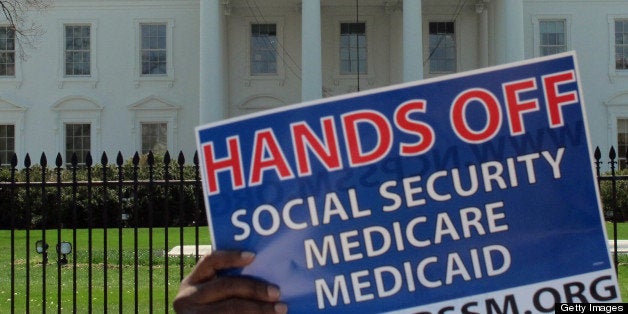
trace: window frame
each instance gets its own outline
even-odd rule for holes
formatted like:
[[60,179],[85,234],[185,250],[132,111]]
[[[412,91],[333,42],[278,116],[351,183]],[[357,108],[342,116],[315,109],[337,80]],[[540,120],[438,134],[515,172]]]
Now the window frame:
[[[352,81],[359,78],[361,82],[369,83],[372,82],[375,75],[375,70],[372,58],[375,54],[375,48],[373,44],[369,44],[373,39],[376,34],[371,30],[375,25],[373,16],[368,15],[360,16],[358,22],[365,23],[367,64],[366,70],[366,74],[342,74],[340,64],[340,43],[341,25],[344,23],[356,23],[356,19],[355,16],[333,16],[334,27],[333,25],[333,59],[332,66],[334,85],[339,86],[341,81]],[[323,52],[323,56],[325,57],[325,52]]]
[[[454,40],[455,60],[455,68],[453,72],[447,71],[432,71],[429,60],[425,65],[426,68],[424,72],[429,77],[435,77],[449,74],[458,73],[460,70],[460,44],[459,31],[457,31],[459,28],[458,22],[455,20],[440,18],[429,18],[425,21],[424,34],[424,57],[430,58],[430,24],[435,23],[453,23],[454,31],[453,36]],[[425,59],[421,62],[425,63]]]
[[[365,76],[369,74],[369,50],[368,52],[369,44],[369,38],[366,21],[353,21],[351,22],[341,21],[339,27],[339,32],[336,34],[339,36],[338,43],[338,60],[339,75],[347,76],[351,75],[356,76]],[[343,32],[343,25],[348,24],[348,28],[352,25],[359,24],[364,24],[364,35],[365,47],[364,47],[366,55],[364,59],[360,58],[359,51],[362,47],[360,47],[359,41],[356,43],[357,47],[352,47],[350,42],[348,47],[344,47],[342,44],[343,40],[342,39],[344,35]],[[349,71],[344,73],[343,68],[343,61],[348,59],[349,63]],[[349,50],[349,58],[344,60],[342,52],[343,48],[348,48]],[[364,69],[365,72],[360,72],[360,61],[363,60],[366,62],[366,66]],[[355,59],[358,65],[356,73],[352,71],[352,64]],[[351,52],[356,49],[358,50],[358,54],[357,58],[353,59]],[[356,34],[349,33],[350,36],[354,36]]]
[[[603,102],[604,105],[608,114],[607,116],[608,126],[608,136],[609,146],[611,145],[618,150],[619,143],[618,134],[618,121],[623,119],[628,120],[628,92],[623,92],[612,96],[607,100]],[[618,153],[617,155],[619,156],[622,154]]]
[[[2,156],[10,151],[11,151],[16,154],[17,154],[16,148],[17,144],[17,127],[15,123],[1,123],[0,121],[0,128],[12,126],[13,128],[13,135],[12,137],[13,141],[13,145],[11,150],[10,150],[5,147],[4,151],[0,145],[0,166],[5,166],[10,164],[10,155],[4,156]],[[8,136],[2,137],[0,135],[0,143],[9,138]]]
[[[277,76],[278,72],[279,57],[278,50],[282,47],[279,43],[277,27],[277,23],[250,23],[249,44],[249,75],[257,77],[258,76]],[[276,29],[274,30],[275,34],[274,36],[276,43],[274,47],[274,51],[268,47],[272,45],[270,43],[258,48],[263,48],[255,51],[264,53],[270,52],[274,52],[275,62],[275,72],[259,72],[253,73],[254,53],[254,45],[252,44],[254,36],[253,29],[256,25],[260,27],[263,26],[267,26],[272,25]],[[263,61],[269,63],[266,59]]]
[[[134,19],[135,37],[135,41],[134,74],[136,87],[139,87],[141,82],[158,81],[162,81],[169,82],[169,86],[172,87],[174,83],[174,75],[175,69],[174,64],[173,51],[174,19]],[[166,30],[166,74],[142,74],[142,25],[147,25],[150,24],[165,24]]]
[[[0,76],[0,82],[8,82],[15,83],[17,88],[21,87],[22,81],[22,60],[16,41],[14,49],[14,76]],[[1,27],[11,27],[7,24],[0,24]],[[18,35],[16,32],[14,39],[17,41]]]
[[54,131],[57,138],[58,147],[57,152],[63,152],[64,162],[69,165],[71,156],[65,156],[66,153],[65,124],[91,124],[90,147],[93,158],[95,152],[101,151],[101,118],[103,107],[94,100],[83,96],[69,96],[59,100],[51,106],[51,110],[56,113],[56,126]]
[[565,40],[565,51],[570,51],[572,48],[571,32],[572,24],[572,15],[535,15],[532,20],[533,28],[533,37],[534,57],[541,57],[541,40],[540,25],[542,21],[557,21],[561,20],[564,21],[565,33],[564,32]]
[[[68,126],[73,125],[89,125],[89,149],[85,153],[86,157],[88,152],[91,154],[93,159],[95,157],[93,153],[93,133],[94,135],[93,128],[93,124],[88,121],[75,120],[77,121],[65,121],[63,124],[63,136],[62,134],[64,144],[63,149],[63,154],[65,157],[65,164],[71,164],[71,160],[72,156],[68,154]],[[78,165],[85,165],[85,158],[81,158],[79,155],[78,160]],[[80,150],[85,151],[85,148],[82,147]]]
[[616,69],[615,48],[616,47],[615,40],[615,20],[628,20],[628,15],[608,15],[608,31],[609,29],[608,40],[609,50],[608,61],[609,77],[612,83],[614,83],[616,78],[623,77],[628,77],[628,69]]
[[[59,48],[59,88],[63,88],[66,83],[71,82],[87,82],[91,84],[94,89],[98,82],[97,52],[98,50],[96,36],[98,25],[97,20],[63,20],[59,22],[60,45]],[[90,75],[66,75],[66,26],[90,26]]]
[[165,136],[165,150],[162,152],[156,152],[151,149],[148,150],[151,151],[155,154],[163,155],[166,151],[170,151],[168,137],[169,139],[169,125],[168,121],[153,121],[148,119],[145,121],[139,121],[140,144],[140,150],[141,154],[148,154],[148,151],[144,152],[144,145],[145,141],[144,134],[144,127],[148,125],[154,126],[155,125],[165,125],[166,129]]
[[127,107],[130,112],[130,127],[134,140],[132,151],[142,152],[142,130],[141,125],[144,123],[167,123],[167,149],[172,155],[178,146],[178,112],[181,108],[159,97],[153,95],[140,100],[132,104]]
[[[247,62],[245,62],[246,80],[251,81],[277,80],[281,81],[285,80],[284,44],[284,19],[280,17],[265,17],[262,22],[258,18],[252,17],[243,18],[245,27],[244,31],[246,58]],[[276,28],[276,41],[277,39],[276,56],[277,61],[276,64],[277,72],[273,74],[253,75],[251,69],[252,49],[251,44],[251,29],[253,24],[275,24]]]
[[[14,151],[18,157],[18,163],[20,163],[20,158],[24,145],[24,134],[23,132],[25,116],[25,112],[27,111],[27,107],[20,106],[13,103],[4,99],[0,99],[0,125],[14,125]],[[2,160],[2,165],[6,165],[10,162],[7,160]]]
[[16,74],[17,66],[17,56],[18,58],[17,49],[17,33],[8,25],[0,25],[0,28],[5,28],[8,32],[12,30],[13,34],[12,38],[8,37],[7,36],[7,40],[12,39],[13,41],[13,49],[0,50],[0,53],[12,53],[13,55],[13,74],[11,75],[0,75],[0,77],[5,78],[15,78]]

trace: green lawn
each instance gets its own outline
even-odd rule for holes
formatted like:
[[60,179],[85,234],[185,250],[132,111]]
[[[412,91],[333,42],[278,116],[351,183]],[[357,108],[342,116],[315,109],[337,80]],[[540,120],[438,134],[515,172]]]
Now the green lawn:
[[[73,242],[73,252],[68,256],[69,264],[61,267],[61,298],[62,312],[71,312],[76,298],[76,312],[85,313],[89,311],[90,286],[93,312],[119,312],[120,303],[126,312],[133,312],[136,303],[141,312],[147,312],[151,307],[151,290],[153,312],[164,312],[167,304],[169,308],[178,289],[181,273],[179,257],[169,257],[168,280],[166,284],[165,252],[180,243],[179,228],[168,228],[168,245],[165,244],[165,228],[154,228],[153,233],[152,265],[150,262],[149,229],[138,229],[138,237],[137,259],[138,276],[137,303],[135,295],[135,235],[133,229],[124,229],[122,235],[122,259],[120,264],[118,229],[107,229],[107,268],[104,267],[104,230],[95,228],[92,232],[92,265],[89,264],[89,230],[77,230],[75,242],[73,230],[61,230],[61,240]],[[31,312],[42,312],[43,303],[42,292],[42,283],[44,268],[46,273],[46,311],[56,312],[58,305],[58,266],[55,246],[58,241],[57,230],[47,230],[46,235],[46,242],[51,244],[49,251],[49,261],[45,266],[41,262],[43,257],[35,252],[35,242],[43,237],[40,230],[30,232],[30,257],[26,260],[26,232],[18,229],[15,233],[15,313],[26,313],[27,300],[26,296],[27,282],[30,287],[28,304]],[[0,300],[0,309],[10,309],[11,274],[10,231],[2,230],[0,234]],[[195,227],[183,229],[184,244],[195,244]],[[208,227],[199,227],[199,244],[210,244]],[[195,263],[195,257],[183,258],[183,273],[187,274]],[[122,272],[122,303],[119,297],[119,276]],[[74,271],[73,264],[76,260],[76,294],[74,294]],[[107,299],[105,311],[105,286],[106,281]],[[28,279],[26,274],[27,264],[30,272]],[[152,272],[152,291],[149,280]]]
[[[618,269],[618,281],[621,293],[622,299],[624,302],[628,301],[628,254],[619,254],[618,257],[619,264]],[[617,239],[628,239],[628,223],[617,223]],[[614,239],[614,227],[612,223],[607,222],[606,225],[608,239]]]
[[[165,251],[180,244],[179,228],[168,228],[168,244],[165,243],[165,228],[154,228],[153,233],[152,265],[150,262],[149,229],[138,229],[138,259],[135,263],[134,229],[124,229],[122,236],[122,258],[120,266],[118,229],[107,229],[107,301],[105,306],[104,230],[95,228],[92,233],[92,265],[89,264],[89,231],[81,229],[76,231],[76,242],[72,230],[61,230],[61,240],[73,242],[73,251],[69,258],[69,264],[61,267],[61,298],[62,312],[72,312],[75,298],[77,313],[89,312],[89,287],[91,287],[92,311],[114,313],[122,306],[125,312],[133,312],[136,303],[141,313],[147,313],[151,307],[150,294],[152,290],[152,308],[154,313],[163,313],[167,305],[172,313],[171,303],[178,289],[180,277],[179,257],[169,257],[168,280],[166,284]],[[26,260],[26,232],[18,229],[15,233],[15,313],[26,313],[27,302],[31,312],[42,312],[42,281],[44,268],[46,272],[46,295],[45,306],[47,312],[56,312],[58,304],[58,273],[57,256],[54,246],[58,241],[57,230],[47,230],[46,241],[51,244],[48,265],[41,265],[42,257],[35,253],[35,242],[42,238],[42,231],[30,231],[30,257]],[[11,264],[11,231],[0,229],[0,294],[0,309],[10,310]],[[628,255],[619,255],[619,282],[622,298],[628,301]],[[184,228],[183,240],[184,244],[195,244],[195,228]],[[210,244],[209,233],[205,227],[199,227],[199,244]],[[619,239],[628,239],[628,223],[619,223],[617,231]],[[195,263],[195,258],[184,258],[183,274],[187,274]],[[138,268],[137,303],[135,296],[135,264]],[[613,224],[606,224],[609,240],[613,237]],[[119,297],[119,275],[122,271],[122,301]],[[74,287],[73,264],[76,260],[76,294]],[[152,271],[153,289],[149,288],[149,278]],[[30,287],[28,303],[26,297],[27,281]],[[27,264],[30,273],[27,279],[26,273]],[[91,281],[89,275],[91,269]]]

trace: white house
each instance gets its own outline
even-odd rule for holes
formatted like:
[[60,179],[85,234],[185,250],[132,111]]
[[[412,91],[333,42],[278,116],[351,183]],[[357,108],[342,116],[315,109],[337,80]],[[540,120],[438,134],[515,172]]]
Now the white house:
[[183,152],[190,158],[195,148],[193,130],[197,124],[303,101],[485,67],[568,50],[577,51],[593,145],[599,146],[605,152],[614,145],[623,159],[628,148],[628,1],[607,0],[234,0],[54,0],[54,6],[42,13],[31,16],[47,30],[34,49],[28,49],[26,61],[16,57],[15,34],[5,26],[0,26],[0,162],[5,164],[14,151],[21,161],[28,152],[36,163],[41,152],[54,157],[59,151],[65,159],[75,152],[82,157],[88,150],[97,157],[104,151],[111,155],[121,151],[126,158],[136,151]]

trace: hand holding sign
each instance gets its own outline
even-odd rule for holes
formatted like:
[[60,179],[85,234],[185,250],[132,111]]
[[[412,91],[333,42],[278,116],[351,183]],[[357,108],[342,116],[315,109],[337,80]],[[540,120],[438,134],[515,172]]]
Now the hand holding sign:
[[247,252],[219,251],[202,257],[192,272],[182,281],[179,292],[173,303],[176,313],[256,313],[281,314],[287,312],[286,304],[279,303],[280,291],[276,286],[247,277],[220,277],[216,275],[219,270],[244,267],[250,264],[254,260],[255,254]]

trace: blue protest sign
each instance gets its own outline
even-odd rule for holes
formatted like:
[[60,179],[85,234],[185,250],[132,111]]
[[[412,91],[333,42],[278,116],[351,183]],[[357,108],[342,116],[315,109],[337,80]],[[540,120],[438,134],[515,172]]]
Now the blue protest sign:
[[413,313],[525,313],[552,312],[556,302],[616,302],[620,300],[615,273],[608,253],[592,163],[582,95],[573,53],[567,54],[301,104],[197,127],[197,138],[213,248],[256,252],[255,263],[237,272],[255,276],[279,285],[291,312],[364,313],[395,311]]

